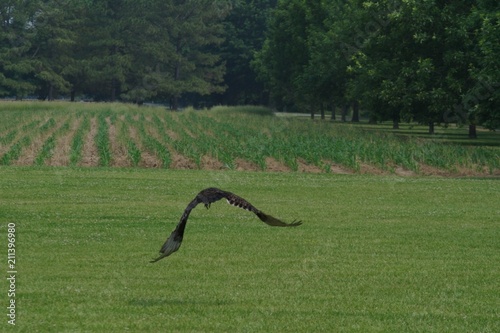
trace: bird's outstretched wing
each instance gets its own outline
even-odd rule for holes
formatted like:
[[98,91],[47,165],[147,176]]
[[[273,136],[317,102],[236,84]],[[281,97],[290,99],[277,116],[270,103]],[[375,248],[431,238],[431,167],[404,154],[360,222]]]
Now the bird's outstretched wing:
[[190,202],[184,212],[179,222],[174,230],[167,239],[160,250],[160,256],[150,262],[153,263],[169,255],[178,250],[180,246],[182,241],[185,228],[189,215],[192,209],[196,207],[200,203],[198,196]]
[[293,227],[301,225],[302,221],[294,221],[291,223],[286,223],[278,219],[266,214],[259,210],[244,199],[232,193],[215,188],[208,188],[203,190],[189,203],[176,227],[161,248],[159,257],[150,262],[153,263],[163,258],[168,256],[179,249],[182,241],[187,221],[190,213],[199,203],[203,203],[208,210],[210,204],[219,200],[225,198],[229,204],[252,212],[258,216],[260,220],[267,224],[272,226],[289,227]]
[[244,199],[232,193],[228,192],[224,192],[226,196],[224,196],[229,204],[252,212],[258,216],[260,220],[267,224],[272,226],[289,227],[298,226],[302,224],[302,222],[296,220],[291,223],[286,223],[278,219],[266,214],[259,210]]

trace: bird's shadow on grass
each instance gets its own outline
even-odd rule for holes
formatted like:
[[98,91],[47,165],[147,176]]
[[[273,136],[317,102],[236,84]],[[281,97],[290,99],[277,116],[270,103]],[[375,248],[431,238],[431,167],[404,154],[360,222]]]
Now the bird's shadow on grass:
[[162,298],[136,298],[138,299],[133,299],[128,302],[129,306],[146,307],[152,307],[169,305],[174,306],[200,305],[209,306],[222,306],[229,305],[234,302],[229,301],[225,300],[221,300],[195,299],[180,299],[172,298],[174,299]]

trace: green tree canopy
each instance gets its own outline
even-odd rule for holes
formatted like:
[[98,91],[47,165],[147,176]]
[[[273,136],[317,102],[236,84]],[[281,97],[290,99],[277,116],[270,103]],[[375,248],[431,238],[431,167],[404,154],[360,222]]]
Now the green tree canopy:
[[178,1],[87,0],[82,2],[71,0],[56,1],[8,1],[1,5],[2,28],[0,32],[0,95],[20,98],[34,94],[43,99],[52,99],[55,95],[83,93],[99,100],[114,100],[119,98],[140,103],[151,98],[171,100],[173,109],[177,107],[177,101],[182,95],[190,93],[209,94],[224,91],[223,76],[225,68],[218,47],[223,40],[223,20],[231,10],[231,3],[227,1],[196,0]]
[[397,127],[399,120],[411,120],[429,124],[429,129],[432,133],[435,122],[458,122],[471,125],[471,135],[475,125],[481,123],[493,128],[498,127],[498,105],[499,65],[499,4],[495,1],[467,1],[415,0],[395,1],[391,0],[371,1],[362,0],[334,1],[281,0],[272,14],[267,37],[262,49],[257,54],[255,62],[259,75],[271,93],[276,105],[316,106],[333,101],[339,105],[354,101],[360,101],[364,109],[371,113],[371,118],[381,120],[392,119]]

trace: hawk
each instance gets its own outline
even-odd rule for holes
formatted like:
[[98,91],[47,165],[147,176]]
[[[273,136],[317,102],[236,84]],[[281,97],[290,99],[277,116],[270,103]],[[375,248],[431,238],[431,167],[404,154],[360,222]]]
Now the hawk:
[[294,221],[291,223],[286,223],[259,210],[244,199],[232,193],[216,188],[207,188],[198,193],[194,199],[190,202],[182,215],[180,220],[176,227],[165,242],[160,250],[160,256],[150,262],[153,263],[158,261],[178,250],[181,244],[186,224],[190,213],[198,204],[203,203],[206,208],[208,209],[212,203],[224,198],[226,199],[229,204],[253,212],[262,221],[270,226],[289,227],[293,227],[301,225],[302,221]]

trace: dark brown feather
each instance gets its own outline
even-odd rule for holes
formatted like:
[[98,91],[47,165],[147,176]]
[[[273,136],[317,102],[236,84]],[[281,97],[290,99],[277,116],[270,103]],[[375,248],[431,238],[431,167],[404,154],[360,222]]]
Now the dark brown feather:
[[230,192],[224,191],[217,188],[207,188],[198,193],[196,197],[188,204],[179,222],[174,230],[167,239],[160,250],[160,256],[150,262],[154,263],[178,250],[182,242],[186,224],[190,213],[198,204],[203,203],[207,209],[209,208],[212,203],[225,198],[229,204],[252,212],[258,216],[261,221],[271,226],[289,227],[293,227],[301,225],[302,221],[294,221],[291,223],[286,223],[278,219],[264,213],[256,208],[244,199]]

